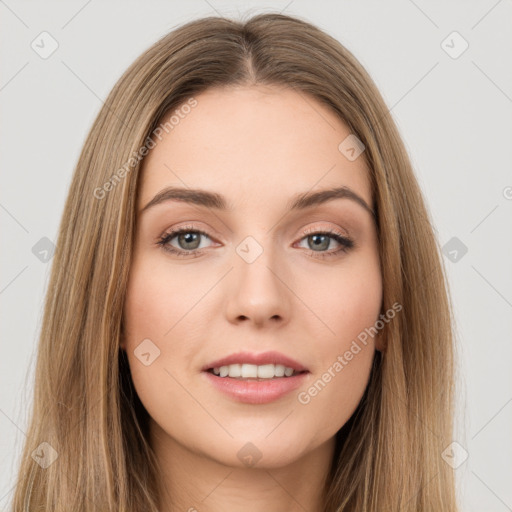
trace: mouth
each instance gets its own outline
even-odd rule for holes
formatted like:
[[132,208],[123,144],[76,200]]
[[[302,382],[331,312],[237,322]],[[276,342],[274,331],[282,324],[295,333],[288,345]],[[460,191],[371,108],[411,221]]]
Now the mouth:
[[232,364],[209,368],[205,371],[211,374],[224,379],[226,378],[244,381],[265,381],[281,379],[288,379],[304,373],[309,373],[308,370],[299,370],[280,364],[267,364],[263,365],[245,364]]
[[271,351],[260,353],[241,351],[211,362],[203,366],[201,373],[208,384],[231,400],[248,404],[264,404],[289,397],[292,392],[305,384],[311,371],[294,359],[277,351]]
[[280,364],[273,364],[269,363],[260,365],[239,363],[216,366],[206,368],[201,372],[207,383],[230,400],[241,403],[256,405],[268,404],[287,397],[307,382],[310,372],[306,369],[298,369]]

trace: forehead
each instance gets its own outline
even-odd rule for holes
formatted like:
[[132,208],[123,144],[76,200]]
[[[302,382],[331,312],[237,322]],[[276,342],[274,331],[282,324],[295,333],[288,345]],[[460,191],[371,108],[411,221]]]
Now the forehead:
[[371,201],[367,167],[363,157],[350,161],[339,150],[340,143],[352,134],[350,129],[332,110],[305,93],[288,88],[258,85],[252,86],[213,88],[195,97],[195,107],[181,110],[178,106],[163,122],[175,114],[168,130],[161,133],[161,140],[152,136],[156,144],[144,159],[140,184],[139,206],[147,204],[156,193],[168,186],[199,188],[222,193],[234,204],[244,204],[258,199],[260,208],[263,201],[282,203],[298,192],[338,186],[347,186],[362,197],[369,205]]

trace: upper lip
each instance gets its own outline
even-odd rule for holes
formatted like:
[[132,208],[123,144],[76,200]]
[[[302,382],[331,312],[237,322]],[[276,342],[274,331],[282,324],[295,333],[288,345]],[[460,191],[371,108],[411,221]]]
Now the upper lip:
[[263,353],[239,352],[235,353],[214,361],[203,366],[202,371],[206,371],[213,368],[217,368],[223,366],[227,366],[231,364],[243,364],[243,363],[256,365],[275,364],[279,364],[293,369],[298,372],[304,371],[308,371],[306,367],[293,359],[278,352],[274,351],[268,351]]

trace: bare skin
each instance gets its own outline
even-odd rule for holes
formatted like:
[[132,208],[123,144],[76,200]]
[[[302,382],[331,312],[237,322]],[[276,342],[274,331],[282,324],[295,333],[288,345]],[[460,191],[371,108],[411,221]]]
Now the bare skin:
[[[333,455],[335,434],[352,415],[366,388],[375,350],[381,350],[379,338],[371,339],[337,372],[333,366],[365,328],[373,325],[380,315],[382,288],[376,226],[372,214],[353,198],[338,198],[297,211],[288,211],[287,204],[296,194],[346,186],[372,208],[368,170],[362,157],[350,162],[337,147],[351,132],[330,110],[312,98],[288,89],[264,86],[246,87],[211,89],[196,97],[197,106],[157,143],[145,159],[141,177],[138,209],[139,219],[124,313],[126,334],[120,346],[127,352],[136,391],[151,417],[149,439],[160,463],[161,512],[190,511],[210,512],[243,510],[248,512],[321,511],[324,486]],[[275,350],[302,363],[309,370],[300,388],[264,404],[240,403],[215,388],[202,370],[204,365],[241,350],[256,353]],[[232,209],[225,211],[171,199],[141,211],[164,187],[198,188],[223,195]],[[183,258],[167,251],[156,241],[171,230],[185,227],[191,234],[204,231],[195,245],[176,234],[165,245],[185,254]],[[161,352],[150,365],[143,365],[134,351],[147,338]],[[311,240],[328,229],[354,242],[349,249],[329,235]],[[236,250],[263,251],[250,263]],[[328,383],[313,396],[307,391],[321,378]],[[240,454],[243,447],[259,460],[251,466]]]

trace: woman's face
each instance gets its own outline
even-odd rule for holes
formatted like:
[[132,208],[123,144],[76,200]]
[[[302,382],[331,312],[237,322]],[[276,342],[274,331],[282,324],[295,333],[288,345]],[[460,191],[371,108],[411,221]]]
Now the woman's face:
[[[382,290],[376,226],[371,213],[353,196],[297,202],[300,195],[343,187],[372,207],[368,170],[345,125],[329,109],[307,95],[276,87],[250,86],[234,88],[211,89],[195,97],[194,107],[181,109],[167,131],[161,129],[152,139],[157,143],[145,159],[140,184],[137,233],[124,312],[125,335],[120,346],[126,350],[136,391],[151,417],[151,430],[161,440],[231,466],[252,465],[275,467],[290,463],[328,442],[352,415],[367,385],[377,337],[363,335],[379,318]],[[158,196],[170,186],[183,193],[180,197]],[[292,376],[283,375],[282,366],[295,369]],[[196,189],[216,196],[207,201]],[[222,360],[234,354],[233,364]],[[235,377],[237,369],[248,377]]]

